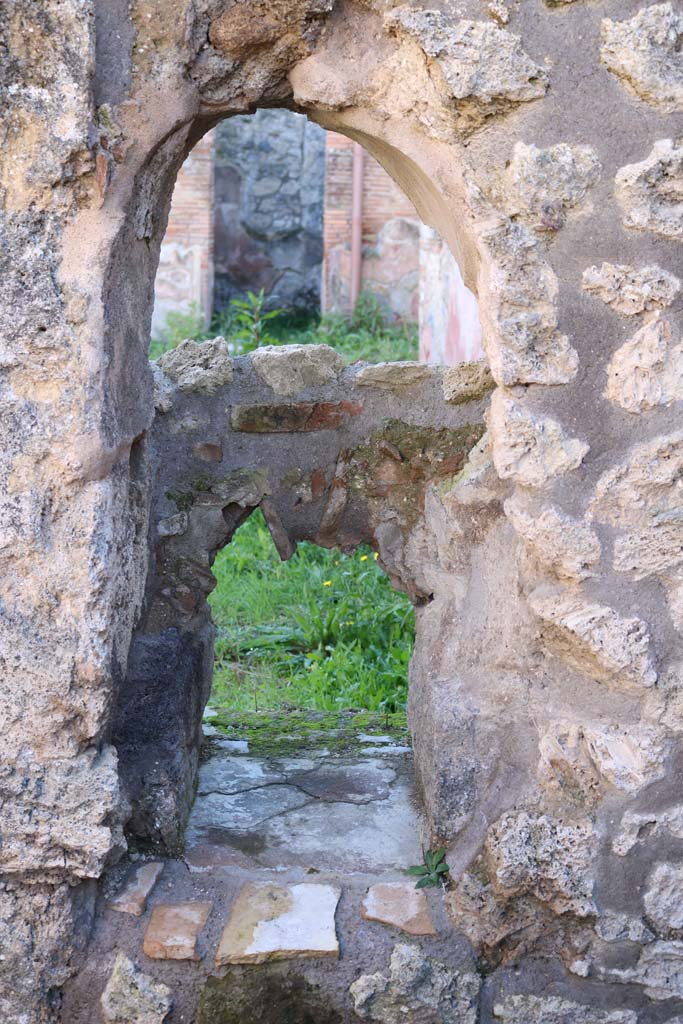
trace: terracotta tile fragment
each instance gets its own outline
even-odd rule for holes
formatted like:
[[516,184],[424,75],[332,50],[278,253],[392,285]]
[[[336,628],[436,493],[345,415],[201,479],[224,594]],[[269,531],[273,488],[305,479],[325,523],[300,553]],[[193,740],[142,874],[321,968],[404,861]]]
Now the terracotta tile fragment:
[[160,904],[154,907],[144,938],[143,947],[145,954],[153,959],[199,960],[200,956],[197,950],[197,939],[208,918],[212,905],[211,901],[190,901],[171,904]]
[[435,936],[437,933],[430,916],[428,903],[424,892],[415,889],[414,883],[406,881],[380,883],[370,887],[361,907],[361,913],[363,918],[394,926],[409,934]]

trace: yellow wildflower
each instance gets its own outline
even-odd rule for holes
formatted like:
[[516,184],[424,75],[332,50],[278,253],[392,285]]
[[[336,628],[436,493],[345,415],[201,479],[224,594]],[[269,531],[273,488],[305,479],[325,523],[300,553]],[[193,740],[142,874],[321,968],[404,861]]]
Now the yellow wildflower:
[[323,586],[330,586],[332,585],[332,581],[331,580],[327,580],[323,582]]
[[378,558],[379,557],[377,552],[375,552],[373,557],[374,557],[375,562]]
[[360,557],[360,561],[365,561],[369,558],[368,557],[367,555],[363,555]]

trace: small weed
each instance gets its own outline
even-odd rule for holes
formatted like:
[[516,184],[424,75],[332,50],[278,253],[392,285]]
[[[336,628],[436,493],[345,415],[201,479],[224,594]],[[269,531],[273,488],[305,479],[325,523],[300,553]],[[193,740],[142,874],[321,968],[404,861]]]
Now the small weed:
[[446,876],[450,870],[445,860],[445,848],[440,848],[434,851],[430,850],[423,852],[424,860],[423,864],[411,866],[407,869],[406,874],[419,877],[415,888],[420,889],[428,887],[439,887],[444,885]]

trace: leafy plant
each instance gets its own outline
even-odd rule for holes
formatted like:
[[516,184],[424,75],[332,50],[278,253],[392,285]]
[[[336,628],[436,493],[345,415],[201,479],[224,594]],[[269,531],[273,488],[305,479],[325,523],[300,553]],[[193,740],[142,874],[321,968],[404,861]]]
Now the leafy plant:
[[262,515],[258,510],[240,528],[229,545],[218,554],[213,568],[218,584],[210,599],[217,635],[212,704],[236,710],[305,708],[329,712],[345,709],[364,709],[390,714],[404,711],[407,694],[407,676],[414,635],[414,614],[408,598],[394,591],[369,548],[361,548],[351,557],[303,542],[287,564],[280,561]]
[[423,864],[411,866],[407,869],[406,874],[419,877],[415,888],[420,889],[428,887],[438,887],[443,885],[450,869],[445,860],[446,849],[440,848],[434,851],[430,850],[423,852],[424,860]]
[[280,309],[265,311],[266,293],[262,287],[258,293],[248,291],[245,299],[233,299],[230,304],[236,312],[235,319],[238,329],[232,336],[241,343],[240,349],[242,353],[250,352],[264,345],[277,344],[277,339],[267,331],[266,324],[281,315],[284,311]]

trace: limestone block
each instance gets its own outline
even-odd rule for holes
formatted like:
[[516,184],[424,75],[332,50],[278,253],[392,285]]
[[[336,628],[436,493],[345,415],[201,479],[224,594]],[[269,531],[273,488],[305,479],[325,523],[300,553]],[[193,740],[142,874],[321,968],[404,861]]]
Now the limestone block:
[[257,376],[278,395],[290,396],[307,388],[332,383],[337,379],[344,365],[344,360],[335,350],[325,345],[288,345],[284,346],[265,346],[253,352],[250,358]]
[[622,80],[630,90],[642,99],[666,112],[683,111],[683,68],[681,60],[681,50],[683,43],[683,13],[674,9],[671,2],[644,7],[633,18],[623,21],[614,21],[608,18],[602,20],[602,39],[601,58],[610,71]]
[[220,336],[204,342],[185,340],[175,348],[163,354],[157,361],[157,367],[183,391],[211,394],[233,379],[233,362],[226,339]]
[[592,568],[600,561],[601,547],[598,537],[588,524],[574,519],[554,507],[545,508],[536,516],[523,508],[518,499],[510,498],[504,503],[504,511],[517,533],[524,538],[537,558],[560,578],[581,580],[593,574]]
[[600,268],[593,266],[586,269],[583,274],[583,288],[598,297],[617,312],[629,316],[652,310],[665,308],[671,304],[680,290],[681,282],[677,277],[655,265],[637,268],[626,265],[617,265],[603,262]]
[[350,987],[356,1013],[360,1018],[385,1024],[404,1024],[407,1020],[424,1024],[476,1024],[480,979],[474,971],[456,970],[425,955],[416,947],[405,944],[397,944],[392,952],[388,974],[361,975]]
[[415,38],[428,56],[436,60],[455,100],[476,99],[487,106],[501,100],[512,102],[528,101],[544,96],[548,85],[548,76],[545,69],[529,58],[522,48],[520,37],[500,27],[481,21],[464,20],[453,23],[437,10],[415,10],[407,6],[398,6],[385,15],[385,25],[391,30]]
[[134,916],[141,916],[145,909],[147,899],[163,869],[163,862],[155,862],[151,861],[138,866],[127,879],[124,885],[117,895],[108,902],[109,907],[117,911],[130,914]]
[[654,935],[641,918],[609,910],[603,910],[596,922],[595,927],[596,932],[601,939],[608,942],[619,941],[629,941],[645,944],[654,940]]
[[109,1024],[163,1024],[172,1006],[169,989],[165,984],[155,982],[148,976],[140,971],[124,953],[119,952],[116,957],[114,967],[100,1000],[104,1019]]
[[535,415],[504,389],[499,388],[493,394],[488,416],[488,425],[492,443],[493,461],[497,472],[503,479],[510,478],[520,484],[531,487],[539,487],[549,480],[578,467],[589,450],[588,444],[576,438],[568,437],[559,423],[552,419]]
[[73,758],[26,764],[20,761],[10,766],[0,766],[0,790],[3,800],[3,842],[0,848],[0,864],[4,873],[26,876],[70,878],[74,880],[99,877],[110,855],[125,850],[120,818],[121,799],[116,750],[112,747],[104,747],[101,753],[92,748]]
[[608,381],[604,396],[630,412],[639,413],[683,399],[683,343],[674,337],[670,322],[658,318],[645,325],[615,353],[607,369]]
[[602,778],[625,792],[634,794],[664,774],[668,744],[661,733],[647,726],[605,725],[580,725],[560,720],[549,725],[539,741],[539,763],[538,774],[541,784],[583,802],[595,802],[597,786]]
[[653,576],[660,579],[666,588],[672,618],[677,629],[683,627],[681,599],[681,584],[683,580],[683,517],[681,513],[680,479],[683,473],[683,432],[655,438],[634,447],[621,463],[601,476],[588,511],[589,518],[616,526],[619,531],[614,543],[614,568],[637,581]]
[[522,215],[535,230],[558,230],[565,223],[568,211],[584,200],[590,187],[598,181],[601,173],[601,165],[595,150],[589,146],[572,146],[562,142],[544,149],[518,141],[514,147],[511,161],[506,173],[509,191],[513,198],[513,208],[507,212]]
[[435,372],[434,368],[425,363],[405,361],[406,362],[388,362],[368,365],[361,368],[356,374],[355,383],[364,386],[371,386],[386,390],[400,392],[429,379]]
[[504,486],[494,468],[489,435],[487,431],[477,444],[470,452],[463,468],[457,477],[453,486],[447,495],[459,504],[465,505],[488,504],[501,499]]
[[143,948],[146,955],[154,959],[192,960],[196,961],[201,958],[197,948],[198,937],[206,922],[212,907],[212,901],[187,901],[170,904],[157,904],[153,909],[143,940]]
[[637,1024],[638,1017],[634,1010],[601,1009],[592,1004],[581,1004],[555,996],[513,995],[494,1005],[493,1017],[508,1024]]
[[660,862],[656,865],[650,873],[643,899],[644,906],[648,921],[661,934],[666,934],[683,929],[683,865]]
[[623,618],[614,609],[591,602],[579,594],[547,587],[538,587],[528,598],[532,609],[543,621],[542,635],[556,653],[576,669],[616,688],[629,689],[653,686],[657,679],[648,626],[638,618]]
[[675,146],[671,139],[663,139],[656,142],[649,156],[641,162],[624,166],[617,173],[615,180],[616,195],[623,212],[623,222],[625,227],[635,230],[650,231],[664,238],[683,239],[683,152],[683,146]]
[[149,365],[152,373],[154,406],[157,411],[163,413],[168,412],[172,409],[173,402],[174,386],[172,380],[165,373],[157,361],[151,361]]
[[656,941],[645,946],[635,967],[609,971],[610,979],[630,984],[643,985],[645,993],[650,999],[658,1001],[674,998],[683,998],[683,941]]
[[423,891],[416,890],[413,882],[409,881],[379,883],[370,887],[361,906],[361,913],[364,918],[391,925],[411,935],[428,935],[433,936],[437,934],[430,916],[426,895]]
[[463,362],[444,369],[442,379],[442,389],[445,400],[452,404],[456,404],[481,398],[495,386],[490,370],[486,363],[482,361],[478,362]]
[[234,963],[257,963],[301,957],[339,957],[339,948],[335,925],[335,913],[341,890],[331,885],[305,883],[282,886],[267,884],[245,884],[234,902],[216,954],[216,966]]
[[612,846],[613,852],[620,856],[626,856],[634,846],[643,839],[654,839],[667,834],[677,839],[683,839],[683,805],[674,805],[665,809],[649,812],[627,811],[622,818],[619,832],[613,841]]
[[562,384],[574,379],[578,367],[578,356],[566,337],[558,331],[557,308],[558,281],[544,254],[542,244],[529,228],[518,221],[514,221],[492,208],[478,195],[475,188],[472,198],[473,207],[480,210],[478,233],[487,271],[483,284],[480,308],[484,330],[484,344],[492,374],[498,384],[510,386],[517,383]]
[[544,814],[533,814],[524,811],[507,813],[491,826],[486,836],[484,853],[494,887],[507,898],[531,896],[547,904],[556,914],[571,912],[582,918],[596,911],[592,895],[594,859],[596,850],[596,840],[591,823],[587,820],[569,823]]
[[618,788],[633,794],[663,775],[668,746],[662,735],[657,730],[644,726],[623,726],[615,724],[610,726],[583,726],[583,735],[591,758],[601,775]]

